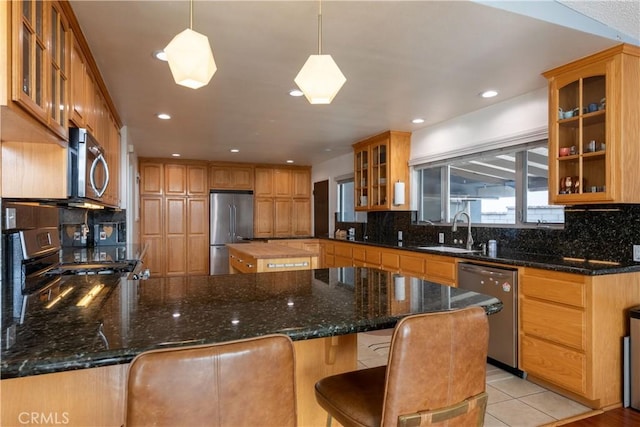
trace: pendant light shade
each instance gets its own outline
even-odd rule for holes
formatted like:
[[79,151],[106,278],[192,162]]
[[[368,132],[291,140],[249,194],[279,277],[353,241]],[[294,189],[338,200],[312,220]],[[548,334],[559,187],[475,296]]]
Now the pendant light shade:
[[322,54],[322,15],[321,0],[319,0],[318,29],[318,55],[310,55],[294,80],[307,99],[312,104],[330,104],[338,92],[346,81],[345,77],[331,56]]
[[199,88],[208,84],[217,69],[209,42],[208,38],[204,35],[192,30],[193,26],[193,0],[190,0],[190,15],[189,28],[176,35],[164,49],[171,72],[176,83],[180,85],[195,89]]
[[209,42],[207,37],[190,29],[186,29],[174,37],[164,50],[166,54],[170,69],[174,79],[177,84],[196,89],[208,84],[217,69]]
[[330,104],[333,99],[346,81],[345,77],[331,56],[332,55],[310,55],[300,71],[294,80],[311,104]]

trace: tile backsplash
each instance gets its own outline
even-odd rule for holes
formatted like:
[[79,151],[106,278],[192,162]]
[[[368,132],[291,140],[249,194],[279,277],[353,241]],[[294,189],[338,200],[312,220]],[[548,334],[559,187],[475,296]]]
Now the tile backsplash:
[[[640,244],[640,205],[632,204],[617,204],[615,205],[580,205],[565,208],[565,223],[562,229],[545,227],[517,228],[486,227],[472,224],[472,235],[476,244],[493,239],[497,240],[499,248],[504,248],[515,252],[584,258],[623,262],[633,261],[633,244]],[[367,240],[378,243],[394,245],[398,243],[398,230],[403,232],[403,246],[409,246],[438,244],[438,233],[445,233],[445,244],[452,244],[454,238],[466,238],[467,229],[466,225],[458,227],[458,231],[453,233],[450,225],[419,225],[415,223],[416,213],[411,211],[401,212],[368,212],[367,223],[352,223],[336,221],[336,228],[343,229],[354,227],[356,231],[356,239],[361,240],[367,236]]]

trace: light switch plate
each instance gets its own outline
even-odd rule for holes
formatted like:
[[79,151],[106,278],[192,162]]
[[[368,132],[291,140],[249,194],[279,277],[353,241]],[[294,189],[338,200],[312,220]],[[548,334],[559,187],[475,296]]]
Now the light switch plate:
[[438,234],[438,242],[441,244],[445,243],[445,237],[444,232],[443,234],[442,232]]
[[640,245],[633,245],[633,260],[637,262],[640,262]]

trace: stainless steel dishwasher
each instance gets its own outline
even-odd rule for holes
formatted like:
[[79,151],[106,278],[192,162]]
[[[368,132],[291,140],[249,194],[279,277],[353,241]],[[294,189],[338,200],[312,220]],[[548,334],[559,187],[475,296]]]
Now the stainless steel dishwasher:
[[517,269],[499,268],[478,264],[462,262],[458,264],[458,288],[464,289],[496,297],[503,303],[503,309],[499,312],[489,316],[490,333],[488,355],[491,362],[521,376],[525,375],[518,368],[518,356],[517,352],[518,336],[517,307]]

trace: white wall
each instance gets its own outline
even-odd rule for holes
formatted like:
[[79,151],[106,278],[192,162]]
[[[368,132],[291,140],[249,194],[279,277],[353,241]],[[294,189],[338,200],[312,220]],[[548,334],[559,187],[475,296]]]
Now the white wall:
[[548,106],[547,89],[543,88],[532,92],[528,93],[423,129],[413,132],[411,146],[410,164],[413,165],[478,151],[542,139],[548,136]]
[[[539,140],[548,137],[548,104],[547,87],[528,93],[420,130],[413,132],[411,145],[410,166],[443,159],[474,152]],[[312,166],[312,183],[329,179],[329,230],[335,230],[334,214],[337,208],[336,178],[353,173],[353,152]]]

